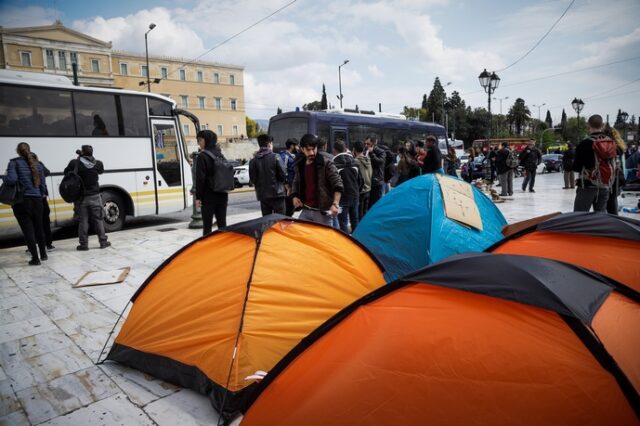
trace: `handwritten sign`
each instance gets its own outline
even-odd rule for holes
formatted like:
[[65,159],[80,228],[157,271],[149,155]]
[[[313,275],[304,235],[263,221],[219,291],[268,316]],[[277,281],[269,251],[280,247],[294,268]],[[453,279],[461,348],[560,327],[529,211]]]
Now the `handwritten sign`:
[[479,230],[483,230],[482,220],[474,197],[473,190],[470,184],[453,178],[441,175],[436,175],[439,182],[444,203],[445,214],[448,218]]

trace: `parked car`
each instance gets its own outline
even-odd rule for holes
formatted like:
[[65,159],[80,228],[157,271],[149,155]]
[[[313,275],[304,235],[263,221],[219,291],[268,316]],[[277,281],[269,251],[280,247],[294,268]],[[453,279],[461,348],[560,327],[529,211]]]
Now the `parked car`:
[[481,155],[477,157],[471,162],[467,161],[461,168],[461,174],[463,178],[468,175],[470,169],[471,171],[472,181],[480,178],[484,178],[484,156]]
[[562,165],[562,161],[563,155],[561,154],[546,154],[542,156],[542,160],[540,164],[537,169],[538,173],[553,172],[557,171],[558,173],[563,171]]
[[250,185],[249,174],[249,165],[245,164],[240,166],[234,167],[234,182],[236,187],[241,187],[245,185]]

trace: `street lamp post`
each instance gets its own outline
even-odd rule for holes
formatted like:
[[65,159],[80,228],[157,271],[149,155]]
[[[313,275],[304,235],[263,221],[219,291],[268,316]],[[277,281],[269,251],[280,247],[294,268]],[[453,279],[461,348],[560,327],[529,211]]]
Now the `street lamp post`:
[[[499,85],[500,79],[495,72],[489,73],[485,68],[483,72],[478,76],[480,84],[488,95],[488,99],[489,125],[489,131],[488,140],[490,144],[492,129],[491,102],[492,93],[496,90]],[[490,182],[489,187],[492,181],[491,177],[491,164],[487,162],[487,168],[489,170],[485,172],[485,179]],[[487,152],[486,160],[489,157]],[[489,179],[487,179],[487,175],[489,175]]]
[[626,145],[627,142],[627,125],[628,113],[626,112],[622,112],[621,114],[621,118],[623,122],[623,138]]
[[447,152],[447,156],[449,151],[448,132],[447,125],[445,121],[445,95],[444,88],[452,84],[451,82],[447,82],[443,87],[443,91],[442,108],[443,108],[442,115],[442,123],[445,128],[445,140]]
[[538,109],[538,120],[541,121],[541,117],[540,112],[541,107],[545,106],[547,104],[545,103],[544,103],[540,105],[532,105],[533,107],[537,107]]
[[581,99],[575,98],[574,99],[571,104],[577,114],[577,133],[576,144],[579,143],[580,139],[580,113],[583,109],[584,107],[584,103]]
[[499,100],[500,104],[500,115],[502,115],[502,101],[505,100],[509,99],[508,95],[507,97],[501,98],[497,97],[493,97],[494,100]]
[[343,96],[341,86],[341,67],[349,63],[349,60],[347,58],[342,64],[338,66],[339,74],[339,93],[340,93],[338,97],[340,101],[340,107],[342,110],[343,106],[343,102],[342,104],[343,98]]
[[149,64],[148,43],[148,33],[153,30],[156,26],[156,24],[152,23],[148,26],[149,30],[145,32],[145,45],[146,57],[147,79],[147,87],[149,93],[150,91],[150,73]]

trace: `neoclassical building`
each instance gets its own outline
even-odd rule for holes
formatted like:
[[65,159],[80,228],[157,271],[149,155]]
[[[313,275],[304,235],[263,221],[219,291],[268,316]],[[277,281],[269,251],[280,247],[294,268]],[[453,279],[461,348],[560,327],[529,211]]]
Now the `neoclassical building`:
[[[151,82],[150,91],[173,98],[181,108],[186,109],[198,116],[202,127],[215,131],[222,140],[236,139],[246,135],[244,92],[244,70],[242,66],[199,61],[192,62],[188,59],[153,55],[149,55],[149,71],[146,65],[146,56],[138,54],[112,50],[112,43],[103,41],[65,27],[60,21],[52,25],[33,27],[11,28],[0,27],[0,68],[63,75],[73,79],[73,63],[77,63],[77,77],[80,85],[117,88],[140,91],[147,90],[147,71]],[[192,144],[195,140],[195,130],[192,124],[183,122],[183,133]]]

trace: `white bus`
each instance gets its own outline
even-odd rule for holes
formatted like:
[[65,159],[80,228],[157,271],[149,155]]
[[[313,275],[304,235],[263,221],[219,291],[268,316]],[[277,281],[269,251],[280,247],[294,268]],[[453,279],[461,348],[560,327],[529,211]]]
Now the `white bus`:
[[[17,156],[15,149],[19,142],[27,142],[32,150],[52,173],[47,179],[52,224],[59,226],[73,218],[73,205],[65,202],[57,191],[65,169],[71,159],[77,158],[76,151],[83,145],[92,145],[95,157],[104,163],[105,171],[100,177],[101,194],[104,205],[106,231],[121,230],[126,215],[137,216],[177,212],[191,205],[190,189],[192,184],[192,177],[187,159],[187,148],[182,135],[178,115],[187,116],[198,127],[197,118],[189,112],[178,109],[174,101],[163,96],[142,92],[74,86],[68,78],[37,73],[0,70],[0,174],[5,175],[8,161]],[[0,236],[20,231],[10,206],[0,204]]]

